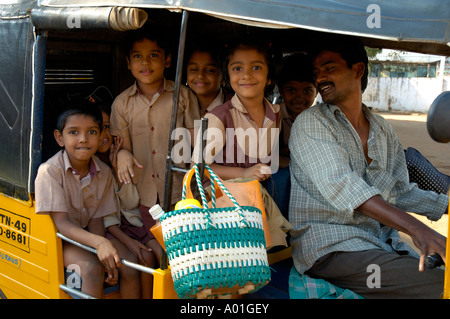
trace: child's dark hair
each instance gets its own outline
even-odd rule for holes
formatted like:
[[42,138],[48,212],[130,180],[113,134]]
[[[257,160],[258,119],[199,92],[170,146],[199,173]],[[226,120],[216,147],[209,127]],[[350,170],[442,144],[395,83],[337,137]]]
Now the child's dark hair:
[[278,82],[278,86],[281,87],[288,81],[307,82],[314,84],[314,79],[312,69],[312,61],[309,55],[302,53],[297,53],[288,56],[284,58],[283,63]]
[[[186,48],[186,52],[184,62],[184,70],[187,70],[188,64],[190,59],[195,52],[199,52],[206,53],[210,54],[212,58],[216,63],[220,73],[222,73],[221,58],[221,51],[224,47],[218,42],[209,40],[209,37],[204,37],[200,38],[195,38]],[[185,71],[183,74],[183,82],[186,82],[187,75]]]
[[348,67],[351,68],[355,63],[362,62],[364,63],[365,69],[363,75],[361,79],[361,88],[363,93],[367,87],[368,79],[368,58],[367,53],[363,44],[360,38],[340,35],[332,35],[320,40],[319,44],[315,46],[311,53],[313,59],[319,54],[323,51],[329,51],[339,53],[346,62]]
[[217,42],[209,40],[205,37],[200,39],[201,38],[196,39],[189,44],[186,49],[186,57],[185,62],[187,63],[191,57],[194,52],[202,52],[209,53],[216,62],[218,67],[220,68],[221,62],[220,64],[221,58],[220,54],[221,52],[221,45]]
[[109,117],[111,114],[111,104],[100,102],[99,103],[95,103],[93,104],[101,110],[99,111],[106,113]]
[[232,54],[237,50],[244,49],[254,49],[265,57],[269,72],[268,73],[268,79],[272,82],[266,89],[266,93],[271,92],[275,84],[276,77],[276,62],[275,55],[271,47],[271,43],[258,39],[254,37],[247,36],[236,41],[227,46],[224,54],[222,66],[222,72],[224,76],[226,83],[229,83],[228,65]]
[[69,117],[75,115],[84,115],[92,117],[93,121],[98,124],[101,132],[103,128],[102,121],[103,123],[102,115],[99,107],[92,103],[85,101],[79,101],[75,102],[71,102],[65,110],[58,116],[56,125],[56,129],[62,133]]
[[148,24],[138,30],[128,31],[125,42],[124,44],[127,56],[129,57],[134,44],[137,42],[143,41],[145,39],[156,42],[158,46],[164,50],[166,59],[172,52],[171,41],[170,42],[171,36],[163,32],[160,27],[155,26],[151,24]]

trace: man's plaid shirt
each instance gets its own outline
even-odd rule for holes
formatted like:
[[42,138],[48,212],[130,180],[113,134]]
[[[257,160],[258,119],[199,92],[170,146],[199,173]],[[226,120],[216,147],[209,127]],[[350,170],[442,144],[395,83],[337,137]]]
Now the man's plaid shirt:
[[410,184],[406,164],[404,150],[391,125],[380,116],[373,113],[363,104],[363,111],[370,124],[368,143],[368,155],[372,160],[371,165],[367,163],[360,138],[339,107],[322,103],[312,107],[299,115],[292,127],[289,143],[291,154],[291,194],[289,219],[295,228],[291,232],[292,253],[296,269],[302,274],[309,269],[318,258],[334,251],[360,251],[370,249],[382,249],[388,251],[405,251],[411,254],[415,254],[412,248],[401,242],[397,231],[381,224],[356,210],[356,208],[375,195],[380,195],[388,202],[403,210],[425,215],[431,220],[439,220],[448,205],[448,196],[419,189],[416,184]]

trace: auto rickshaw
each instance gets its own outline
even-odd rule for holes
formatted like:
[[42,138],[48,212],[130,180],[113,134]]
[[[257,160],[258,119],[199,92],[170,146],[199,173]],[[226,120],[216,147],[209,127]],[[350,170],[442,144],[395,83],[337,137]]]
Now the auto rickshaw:
[[[124,64],[125,54],[120,44],[128,30],[139,29],[150,19],[170,31],[177,47],[172,57],[174,67],[166,75],[176,82],[173,109],[178,105],[178,97],[183,78],[183,57],[186,44],[192,37],[202,34],[222,38],[225,42],[246,33],[269,39],[285,54],[302,51],[311,43],[328,33],[345,34],[361,38],[366,46],[376,48],[388,48],[450,56],[449,7],[446,0],[416,1],[377,2],[365,1],[335,1],[325,0],[313,2],[305,0],[264,1],[244,0],[221,1],[157,0],[101,1],[83,0],[17,0],[0,2],[0,116],[0,279],[0,297],[11,299],[20,298],[43,299],[90,298],[66,284],[62,255],[62,240],[71,240],[59,234],[50,216],[36,214],[34,210],[34,182],[39,166],[57,151],[52,133],[58,107],[73,99],[88,96],[98,87],[106,86],[115,97],[131,84],[132,80]],[[154,299],[178,298],[174,290],[169,267],[162,269],[151,269],[130,263],[124,264],[154,274]],[[288,298],[286,278],[272,277],[269,298]],[[171,199],[172,174],[178,173],[168,152],[166,170],[166,190],[164,204],[166,209]],[[269,255],[270,264],[275,270],[278,265],[285,271],[289,266],[289,248]],[[448,298],[448,276],[447,272],[443,298]],[[107,298],[118,297],[119,289],[107,294]],[[172,131],[176,120],[176,112],[172,112]]]

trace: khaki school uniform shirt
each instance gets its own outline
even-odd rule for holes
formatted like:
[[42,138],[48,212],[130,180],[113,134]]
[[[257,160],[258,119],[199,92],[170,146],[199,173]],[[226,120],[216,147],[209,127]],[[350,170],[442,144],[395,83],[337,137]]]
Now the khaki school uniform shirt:
[[[140,199],[140,204],[150,207],[158,202],[162,203],[164,199],[165,180],[166,158],[168,154],[168,149],[174,90],[174,81],[164,80],[160,89],[153,97],[151,101],[141,92],[136,83],[119,95],[115,100],[112,106],[110,133],[114,136],[129,137],[132,143],[133,154],[136,159],[143,167],[142,169],[136,168],[133,180],[137,187]],[[182,86],[180,92],[176,128],[194,129],[194,120],[200,119],[200,112],[195,95],[187,87]],[[186,134],[187,130],[180,129],[173,133],[175,138],[186,143],[185,147],[178,147],[177,150],[181,149],[189,152],[176,152],[172,158],[177,166],[186,167],[190,164],[190,142],[186,140],[187,134],[180,138],[177,133],[182,132]],[[173,178],[172,204],[181,199],[182,183],[182,176],[174,173]],[[176,144],[173,149],[181,145]]]
[[116,192],[115,192],[119,208],[117,211],[103,218],[105,229],[113,225],[121,226],[121,215],[132,225],[138,227],[144,226],[140,213],[139,204],[139,197],[138,192],[136,187],[133,183],[127,184],[123,184],[119,190],[117,184],[114,179],[114,185]]
[[225,101],[225,96],[222,89],[219,89],[219,91],[216,97],[212,102],[207,108],[202,116],[203,116],[208,112],[210,112],[216,107],[223,104]]
[[113,177],[109,167],[95,156],[92,157],[91,161],[89,174],[84,178],[80,180],[80,176],[71,166],[70,161],[65,151],[61,150],[47,161],[40,166],[38,172],[35,182],[35,189],[36,213],[53,212],[66,212],[73,223],[83,228],[87,226],[92,218],[97,218],[105,216],[117,211],[117,206],[114,191]]

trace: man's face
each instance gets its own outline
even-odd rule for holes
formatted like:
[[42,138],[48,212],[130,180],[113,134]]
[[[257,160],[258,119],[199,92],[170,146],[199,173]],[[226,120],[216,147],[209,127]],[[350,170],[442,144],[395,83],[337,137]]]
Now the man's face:
[[332,51],[323,51],[317,55],[313,62],[313,70],[315,82],[315,85],[321,95],[323,101],[330,104],[339,105],[347,100],[351,95],[355,93],[357,89],[361,87],[361,78],[360,71],[362,63],[357,63],[350,67],[347,64],[340,54]]

